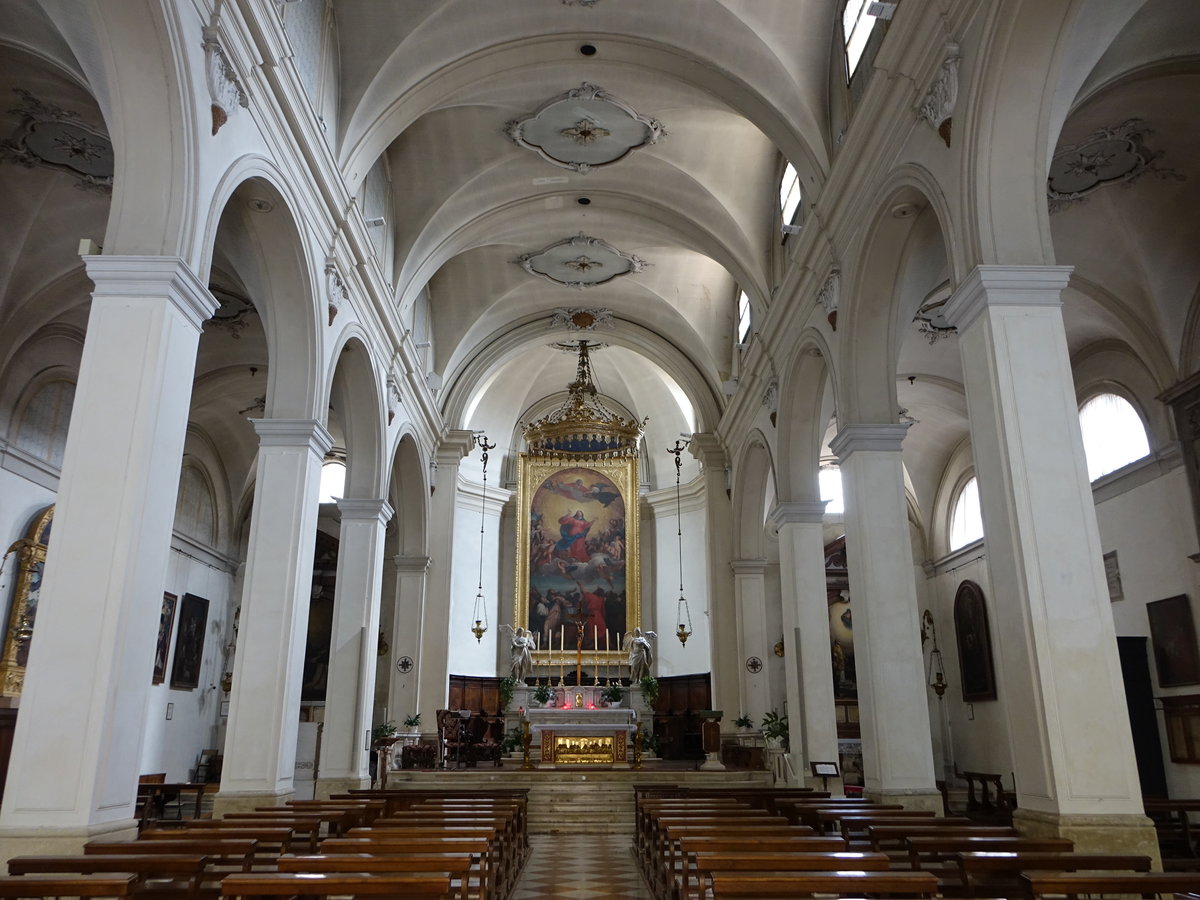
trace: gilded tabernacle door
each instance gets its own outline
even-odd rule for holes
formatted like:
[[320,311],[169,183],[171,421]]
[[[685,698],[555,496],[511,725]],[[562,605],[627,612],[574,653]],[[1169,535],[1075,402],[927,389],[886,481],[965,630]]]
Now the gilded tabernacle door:
[[580,371],[563,408],[525,428],[527,451],[520,456],[518,495],[515,623],[531,630],[535,641],[534,659],[537,666],[559,665],[564,655],[573,661],[581,648],[588,668],[616,665],[624,659],[621,648],[625,633],[640,624],[640,584],[638,558],[638,446],[642,425],[613,414],[600,404],[591,383],[587,342],[580,342]]

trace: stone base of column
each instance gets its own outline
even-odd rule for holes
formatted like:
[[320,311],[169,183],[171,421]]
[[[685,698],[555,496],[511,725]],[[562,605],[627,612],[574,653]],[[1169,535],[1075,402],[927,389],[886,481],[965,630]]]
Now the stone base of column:
[[0,860],[7,860],[15,856],[30,855],[78,855],[83,853],[83,845],[91,841],[128,841],[137,839],[138,824],[136,819],[124,819],[118,821],[82,827],[38,827],[26,829],[14,828],[0,829]]
[[864,796],[879,803],[888,804],[900,804],[907,810],[925,810],[932,811],[938,816],[943,815],[943,799],[939,791],[933,790],[911,790],[865,789]]
[[1062,814],[1017,808],[1013,814],[1013,825],[1023,836],[1039,838],[1043,837],[1066,838],[1075,842],[1075,852],[1109,854],[1113,853],[1143,855],[1151,857],[1154,870],[1162,870],[1161,857],[1156,833],[1152,820],[1141,814],[1088,815],[1082,814]]
[[332,777],[330,778],[318,778],[315,783],[314,798],[320,800],[329,799],[332,795],[346,793],[350,791],[371,787],[370,778],[348,777]]
[[295,797],[294,791],[278,792],[232,792],[220,791],[213,797],[213,818],[221,818],[228,813],[254,811],[257,807],[276,806],[282,806]]

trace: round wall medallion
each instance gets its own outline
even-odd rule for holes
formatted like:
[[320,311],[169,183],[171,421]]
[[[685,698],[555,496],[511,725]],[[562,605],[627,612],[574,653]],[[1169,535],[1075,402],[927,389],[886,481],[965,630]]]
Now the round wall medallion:
[[750,656],[746,662],[746,669],[752,673],[758,673],[764,667],[761,659],[755,656]]
[[396,666],[399,672],[404,673],[410,672],[414,666],[413,660],[408,656],[402,656],[397,661]]

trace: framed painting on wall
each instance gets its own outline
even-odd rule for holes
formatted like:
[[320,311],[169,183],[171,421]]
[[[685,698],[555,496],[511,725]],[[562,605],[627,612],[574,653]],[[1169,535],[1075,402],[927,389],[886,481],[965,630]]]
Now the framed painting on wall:
[[518,491],[516,591],[514,621],[530,629],[535,638],[535,658],[544,665],[558,659],[558,654],[574,654],[580,630],[589,661],[624,659],[621,648],[625,633],[640,624],[637,456],[586,459],[573,464],[569,460],[522,455]]
[[1200,684],[1200,654],[1197,649],[1197,641],[1190,602],[1187,595],[1179,595],[1174,597],[1148,603],[1147,611],[1151,641],[1153,647],[1159,687],[1171,687]]
[[170,644],[170,639],[173,628],[178,596],[172,593],[164,592],[159,624],[152,680],[152,684],[160,684],[165,680]]
[[997,693],[987,612],[982,589],[974,581],[964,580],[959,587],[954,600],[954,619],[958,646],[963,702],[971,702],[997,700]]
[[177,631],[170,683],[170,689],[191,690],[198,686],[205,637],[209,600],[189,593],[184,595],[179,606],[179,626]]

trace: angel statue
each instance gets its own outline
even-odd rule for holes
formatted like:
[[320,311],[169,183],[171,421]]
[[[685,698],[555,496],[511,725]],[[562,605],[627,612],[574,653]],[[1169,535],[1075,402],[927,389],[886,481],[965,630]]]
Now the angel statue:
[[657,634],[652,631],[643,631],[640,627],[636,627],[625,635],[623,649],[628,655],[631,676],[631,683],[636,684],[643,678],[650,676],[650,667],[653,661],[653,651],[649,638],[657,639]]
[[515,629],[506,624],[502,627],[511,631],[510,668],[511,676],[518,682],[523,683],[532,671],[532,652],[534,648],[534,640],[533,633],[527,628],[519,626]]

